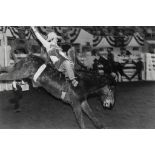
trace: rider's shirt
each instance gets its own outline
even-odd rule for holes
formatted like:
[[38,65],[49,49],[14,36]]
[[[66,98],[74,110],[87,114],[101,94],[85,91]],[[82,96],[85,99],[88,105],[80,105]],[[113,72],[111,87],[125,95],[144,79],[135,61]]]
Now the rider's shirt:
[[[67,78],[69,76],[68,73],[68,71],[70,75],[70,79],[74,79],[75,77],[73,73],[72,74],[72,70],[74,70],[74,63],[71,61],[69,60],[65,61],[67,60],[64,61],[60,64],[59,71],[63,72]],[[68,70],[69,71],[66,70],[67,68]],[[69,62],[69,66],[68,64]]]
[[58,49],[53,49],[49,51],[48,54],[51,59],[52,57],[52,61],[55,56],[55,60],[57,57],[57,59],[54,64],[55,64],[56,68],[59,70],[60,67],[62,63],[66,60],[67,60],[67,58],[61,55]]
[[[72,75],[72,71],[74,68],[74,63],[70,60],[69,59],[62,51],[61,49],[53,48],[52,50],[48,52],[49,56],[50,57],[56,57],[58,59],[55,63],[56,68],[61,72],[62,72],[64,73],[66,77],[68,77],[68,73],[70,74],[70,78],[73,79],[74,77],[74,75]],[[66,70],[67,68],[68,70],[68,71]],[[53,58],[52,59],[53,62]],[[69,62],[69,66],[68,64]],[[70,67],[71,65],[71,69]]]

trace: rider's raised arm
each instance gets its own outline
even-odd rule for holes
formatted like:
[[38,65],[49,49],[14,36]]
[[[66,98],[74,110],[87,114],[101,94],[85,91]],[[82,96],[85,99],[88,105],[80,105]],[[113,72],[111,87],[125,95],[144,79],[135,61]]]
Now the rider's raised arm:
[[37,38],[47,50],[48,46],[49,48],[49,42],[45,40],[42,36],[35,28],[36,27],[32,27],[33,30]]

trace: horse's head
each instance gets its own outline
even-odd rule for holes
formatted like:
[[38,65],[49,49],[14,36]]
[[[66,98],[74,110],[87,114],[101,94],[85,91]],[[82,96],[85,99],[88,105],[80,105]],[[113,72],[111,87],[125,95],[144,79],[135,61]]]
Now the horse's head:
[[98,90],[99,94],[99,99],[104,109],[109,109],[110,110],[114,107],[115,103],[115,88],[111,86],[105,85],[107,86],[105,86]]
[[[104,77],[98,76],[100,77],[95,77],[90,79],[92,80],[95,85],[96,83],[95,87],[97,94],[99,91],[99,95],[101,103],[103,107],[103,108],[108,109],[112,109],[114,107],[115,101],[115,86],[113,81],[111,80],[114,80],[107,77],[109,76],[102,76]],[[90,83],[90,87],[94,88],[91,85]],[[93,90],[92,93],[94,92]]]
[[105,109],[112,109],[114,107],[115,101],[115,82],[113,78],[113,77],[107,75],[103,76],[97,75],[91,73],[87,74],[86,73],[81,76],[85,78],[86,78],[87,75],[87,81],[85,82],[87,85],[87,91],[89,91],[92,95],[95,92],[99,94],[100,99],[101,103]]

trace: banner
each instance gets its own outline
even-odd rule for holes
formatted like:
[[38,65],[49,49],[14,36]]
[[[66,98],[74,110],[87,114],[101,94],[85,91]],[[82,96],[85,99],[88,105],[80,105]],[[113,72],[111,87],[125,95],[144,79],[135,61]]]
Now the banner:
[[121,37],[117,36],[119,37],[111,36],[106,36],[106,39],[110,45],[115,47],[128,46],[130,43],[133,37],[134,37],[135,41],[139,44],[137,45],[143,46],[144,44],[144,38],[138,33],[136,33],[132,36],[125,36]]

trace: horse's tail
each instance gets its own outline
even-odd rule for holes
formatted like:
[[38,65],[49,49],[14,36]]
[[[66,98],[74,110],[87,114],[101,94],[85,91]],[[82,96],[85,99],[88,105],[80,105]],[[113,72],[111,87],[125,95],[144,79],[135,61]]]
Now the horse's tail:
[[7,67],[5,68],[6,72],[7,73],[4,73],[0,74],[0,81],[9,81],[18,80],[26,78],[30,78],[35,72],[35,70],[36,70],[32,61],[30,60],[27,59],[29,58],[25,58],[21,60],[17,63],[11,68],[8,69]]

